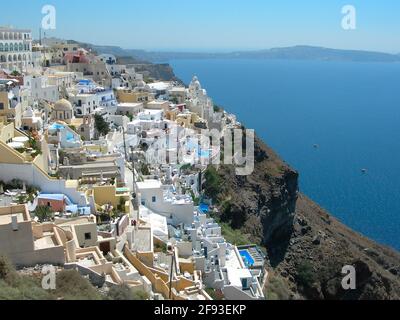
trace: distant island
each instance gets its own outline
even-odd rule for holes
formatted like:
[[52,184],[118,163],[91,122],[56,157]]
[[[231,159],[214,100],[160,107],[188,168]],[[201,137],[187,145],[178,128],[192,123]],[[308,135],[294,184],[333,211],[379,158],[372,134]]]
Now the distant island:
[[171,60],[184,59],[272,59],[295,60],[339,61],[362,62],[388,62],[386,63],[400,62],[400,54],[393,54],[380,52],[356,50],[345,50],[303,45],[299,46],[276,48],[253,51],[240,51],[225,53],[210,53],[188,52],[173,52],[151,51],[132,49],[125,49],[115,46],[102,46],[90,44],[84,44],[98,52],[102,52],[115,55],[121,57],[130,57],[135,59],[139,62],[167,62]]

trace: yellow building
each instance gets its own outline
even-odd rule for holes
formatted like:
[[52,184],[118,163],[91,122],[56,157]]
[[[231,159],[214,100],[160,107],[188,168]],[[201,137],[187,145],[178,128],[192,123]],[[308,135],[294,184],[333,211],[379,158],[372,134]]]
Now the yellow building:
[[[25,142],[23,143],[16,143],[14,147],[12,144],[16,138],[22,138],[21,141],[28,141],[29,137],[14,127],[14,123],[8,122],[4,116],[0,118],[0,163],[9,164],[23,164],[26,162],[30,162],[35,160],[35,158],[39,156],[35,150],[29,150],[29,145]],[[21,148],[17,145],[21,144]]]
[[121,103],[145,103],[149,102],[154,101],[154,95],[148,92],[135,92],[131,90],[119,89],[117,92],[116,97],[117,95],[117,100]]
[[181,113],[177,114],[175,119],[174,120],[170,119],[175,122],[179,125],[185,128],[194,128],[195,124],[197,123],[204,122],[204,120],[196,114],[195,113],[188,112],[184,113]]
[[180,110],[177,108],[174,109],[166,111],[165,115],[166,119],[172,121],[176,121],[176,119],[178,115],[179,113],[180,115]]
[[96,206],[101,207],[105,205],[111,205],[112,207],[117,209],[118,207],[122,206],[123,213],[130,213],[130,193],[128,188],[118,188],[112,185],[107,186],[94,186],[92,192]]
[[9,95],[8,91],[7,91],[0,90],[0,117],[4,116],[11,120],[12,119],[15,123],[15,127],[19,128],[20,126],[21,128],[22,111],[22,107],[21,103],[17,102],[12,103],[9,99]]

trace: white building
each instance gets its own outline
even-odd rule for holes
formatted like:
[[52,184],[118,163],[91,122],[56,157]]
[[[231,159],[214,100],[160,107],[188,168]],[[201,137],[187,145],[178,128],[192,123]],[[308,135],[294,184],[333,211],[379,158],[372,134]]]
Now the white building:
[[188,102],[187,106],[190,111],[195,113],[208,122],[208,127],[211,129],[221,129],[222,112],[214,112],[214,104],[211,98],[209,98],[205,89],[203,89],[197,77],[194,76],[189,86],[188,95]]
[[209,219],[205,214],[199,212],[195,215],[192,227],[186,229],[193,247],[193,257],[195,261],[196,269],[202,271],[204,284],[212,288],[221,290],[227,300],[255,300],[264,299],[263,292],[259,280],[260,272],[256,270],[250,270],[245,264],[237,247],[226,242],[222,235],[221,228],[213,219]]
[[163,110],[151,109],[143,109],[145,110],[137,115],[139,116],[137,116],[139,120],[150,121],[160,121],[163,119],[164,115],[164,114]]
[[23,113],[22,116],[22,123],[21,127],[26,131],[31,130],[35,130],[39,131],[42,129],[43,125],[43,120],[41,116],[41,112],[34,112],[33,108],[29,106],[28,107]]
[[77,117],[81,117],[89,115],[101,108],[106,112],[108,108],[115,107],[117,103],[113,90],[107,90],[102,87],[99,87],[97,84],[90,80],[80,80],[78,84],[72,88],[68,89],[69,98],[70,102],[74,105],[74,110]]
[[15,70],[22,71],[32,66],[32,37],[31,30],[15,29],[14,28],[0,27],[0,68],[5,69],[12,71]]
[[116,112],[117,114],[122,115],[130,116],[132,117],[137,115],[144,110],[144,106],[143,103],[120,103],[117,105]]
[[195,212],[193,201],[190,196],[175,194],[171,186],[163,186],[159,180],[145,180],[142,182],[137,182],[137,189],[138,191],[140,204],[148,208],[156,213],[166,217],[168,222],[173,225],[177,225],[181,224],[190,225],[193,223],[194,215],[194,210]]
[[97,57],[100,61],[101,61],[107,64],[115,64],[117,61],[116,57],[114,55],[110,54],[102,54]]
[[80,93],[76,95],[71,95],[70,94],[69,99],[74,106],[74,111],[76,116],[79,117],[89,115],[95,111],[100,105],[100,101],[98,96],[96,94],[86,93]]
[[151,93],[152,92],[155,96],[157,98],[161,98],[159,99],[166,98],[167,98],[168,89],[169,91],[172,87],[172,83],[170,82],[166,82],[160,81],[162,82],[157,82],[151,83],[147,85]]
[[59,90],[57,85],[53,85],[49,84],[48,76],[36,75],[29,75],[24,77],[24,86],[31,91],[31,97],[34,99],[42,99],[53,103],[59,101]]

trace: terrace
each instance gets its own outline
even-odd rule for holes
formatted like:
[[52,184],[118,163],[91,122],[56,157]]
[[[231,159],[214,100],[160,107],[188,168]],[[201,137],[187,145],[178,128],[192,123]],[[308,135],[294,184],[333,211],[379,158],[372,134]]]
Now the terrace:
[[255,245],[249,245],[245,246],[239,246],[238,249],[241,256],[246,266],[251,269],[261,269],[264,267],[265,261],[265,256],[259,248]]

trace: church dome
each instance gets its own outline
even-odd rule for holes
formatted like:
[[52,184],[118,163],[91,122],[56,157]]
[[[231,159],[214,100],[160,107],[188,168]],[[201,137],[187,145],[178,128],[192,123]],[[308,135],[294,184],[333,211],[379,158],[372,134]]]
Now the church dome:
[[143,88],[147,85],[146,84],[144,81],[139,81],[137,84],[138,87]]
[[199,81],[197,76],[194,76],[190,85],[190,86],[193,90],[197,91],[201,90],[201,86],[200,81]]
[[65,99],[61,99],[55,103],[54,110],[57,111],[73,111],[72,105],[69,101]]

